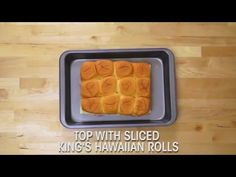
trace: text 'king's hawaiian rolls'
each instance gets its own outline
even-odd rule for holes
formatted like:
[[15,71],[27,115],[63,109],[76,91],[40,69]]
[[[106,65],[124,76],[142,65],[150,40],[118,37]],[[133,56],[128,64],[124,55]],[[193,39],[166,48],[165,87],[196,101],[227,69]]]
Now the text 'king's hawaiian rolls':
[[150,97],[150,78],[136,78],[136,95],[139,96],[146,97]]
[[136,88],[135,81],[134,77],[125,77],[127,78],[123,78],[119,80],[118,85],[119,89],[118,89],[121,94],[128,96],[134,96],[135,94]]
[[91,113],[95,113],[99,114],[103,113],[102,111],[101,98],[97,97],[93,97],[95,98],[83,98],[81,102],[82,108],[85,111]]
[[149,112],[150,108],[150,100],[151,99],[142,97],[138,97],[135,99],[134,110],[134,114],[139,116],[142,115],[147,114]]
[[130,96],[122,96],[120,97],[119,112],[121,114],[128,115],[132,115],[134,107],[135,98]]
[[107,77],[103,78],[100,82],[101,82],[101,92],[103,96],[114,94],[116,92],[116,88],[117,82],[116,78],[112,76]]
[[109,114],[116,114],[118,112],[119,100],[119,96],[117,95],[109,95],[111,96],[107,96],[103,97],[102,102],[103,112]]
[[96,69],[98,74],[103,77],[109,76],[113,75],[113,62],[110,60],[97,60],[95,63]]
[[91,80],[87,81],[83,81],[81,84],[81,95],[84,97],[94,97],[99,96],[100,93],[99,84],[98,80]]
[[121,78],[126,77],[132,75],[133,71],[133,68],[131,63],[127,61],[118,61],[114,62],[115,69],[115,73],[118,78]]
[[134,76],[137,77],[150,77],[150,72],[151,68],[150,64],[146,63],[133,63],[134,72]]
[[95,63],[93,62],[84,62],[81,67],[80,70],[80,75],[82,80],[87,80],[91,79],[97,75],[96,69],[95,67]]

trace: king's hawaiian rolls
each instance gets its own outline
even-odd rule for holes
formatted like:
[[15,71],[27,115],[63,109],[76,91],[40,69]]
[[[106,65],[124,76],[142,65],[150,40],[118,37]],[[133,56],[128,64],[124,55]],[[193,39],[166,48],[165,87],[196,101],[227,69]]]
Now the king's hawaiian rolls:
[[150,113],[151,82],[150,74],[151,65],[147,63],[141,62],[115,61],[110,60],[106,59],[99,59],[91,62],[84,62],[81,66],[80,74],[81,80],[80,84],[81,106],[83,111],[85,112],[97,114],[116,114],[134,116],[141,116]]

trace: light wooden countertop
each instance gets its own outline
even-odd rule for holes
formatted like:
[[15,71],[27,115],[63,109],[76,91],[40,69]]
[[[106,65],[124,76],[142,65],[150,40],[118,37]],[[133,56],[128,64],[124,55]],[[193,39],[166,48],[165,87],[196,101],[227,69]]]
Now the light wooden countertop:
[[159,130],[162,141],[179,141],[179,153],[190,154],[236,154],[236,23],[0,23],[0,154],[43,154],[58,153],[58,142],[63,141],[70,141],[74,139],[73,130],[63,128],[59,121],[59,57],[62,52],[69,49],[89,49],[122,48],[168,47],[173,51],[176,57],[177,95],[178,116],[176,121],[172,126],[164,127],[159,127],[108,129],[112,130]]

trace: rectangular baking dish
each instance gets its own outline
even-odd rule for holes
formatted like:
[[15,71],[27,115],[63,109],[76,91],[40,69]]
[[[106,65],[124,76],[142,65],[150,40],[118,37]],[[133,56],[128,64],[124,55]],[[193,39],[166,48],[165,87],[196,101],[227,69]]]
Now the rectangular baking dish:
[[[63,126],[70,128],[89,128],[122,127],[150,126],[169,125],[176,120],[176,102],[175,79],[175,75],[174,56],[169,49],[158,49],[117,49],[95,50],[76,50],[64,52],[60,57],[60,120]],[[137,117],[136,116],[120,115],[103,115],[83,114],[80,108],[80,66],[85,61],[95,61],[100,59],[112,59],[113,61],[122,60],[133,62],[148,62],[151,66],[151,110],[149,114]]]

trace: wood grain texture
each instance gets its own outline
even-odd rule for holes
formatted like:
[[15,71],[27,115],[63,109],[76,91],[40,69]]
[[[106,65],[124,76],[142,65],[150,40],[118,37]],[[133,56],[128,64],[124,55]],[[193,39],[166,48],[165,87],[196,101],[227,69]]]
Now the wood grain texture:
[[57,154],[60,141],[74,141],[73,130],[66,129],[61,126],[59,120],[59,57],[62,52],[69,49],[139,48],[152,47],[168,47],[173,51],[176,57],[178,119],[173,125],[166,127],[148,127],[111,129],[107,130],[159,130],[161,137],[161,141],[178,141],[180,145],[179,153],[184,154],[236,154],[236,148],[236,23],[36,23],[0,23],[0,154]]

